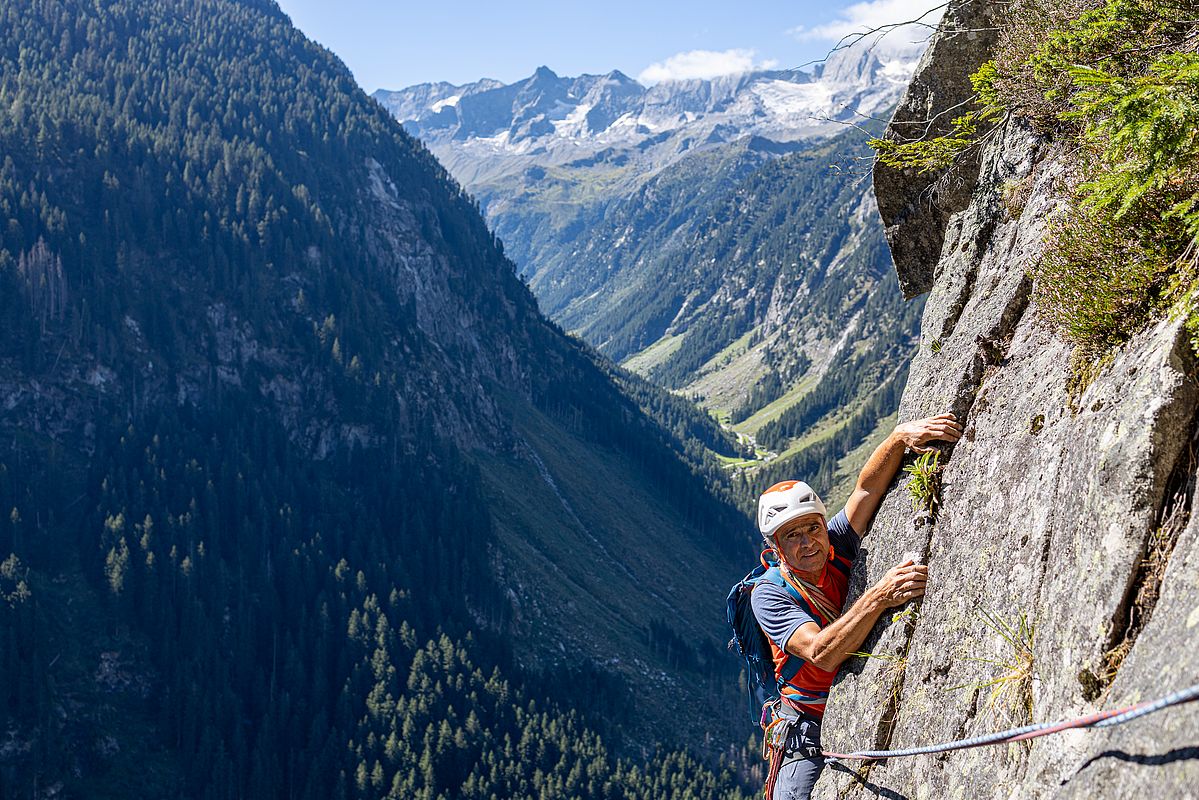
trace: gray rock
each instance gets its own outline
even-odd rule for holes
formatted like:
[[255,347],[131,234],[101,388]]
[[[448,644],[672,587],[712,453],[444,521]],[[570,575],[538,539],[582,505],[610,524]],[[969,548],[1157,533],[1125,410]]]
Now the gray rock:
[[[995,39],[994,4],[980,0],[958,0],[949,5],[940,26],[894,114],[885,138],[904,142],[944,135],[950,131],[952,120],[969,110],[973,91],[969,77],[987,57]],[[912,297],[930,290],[948,218],[968,202],[978,167],[974,155],[944,172],[916,175],[914,170],[898,170],[876,165],[873,180],[880,211],[887,224],[887,235],[905,296]]]
[[[1195,357],[1177,319],[1166,319],[1134,336],[1079,396],[1070,394],[1072,349],[1040,314],[1027,272],[1044,246],[1046,226],[1060,203],[1064,159],[1025,128],[1008,122],[979,150],[976,175],[961,186],[966,201],[954,208],[915,209],[901,202],[920,182],[878,200],[892,245],[905,240],[909,249],[894,253],[902,282],[910,290],[930,289],[922,322],[924,343],[914,360],[900,410],[901,420],[952,410],[966,424],[963,440],[943,449],[942,502],[931,521],[914,515],[903,479],[883,503],[853,578],[855,595],[901,559],[905,550],[923,553],[930,567],[930,589],[916,612],[885,615],[863,648],[879,657],[849,661],[833,690],[824,726],[825,749],[842,751],[923,746],[1034,722],[1068,719],[1164,695],[1199,681],[1199,659],[1191,647],[1199,620],[1199,521],[1192,518],[1171,552],[1156,604],[1136,606],[1142,561],[1175,498],[1194,496],[1199,390]],[[1199,793],[1199,707],[1190,704],[1117,728],[1061,733],[1021,743],[831,769],[822,778],[816,797],[1023,798],[1196,797]],[[937,86],[949,73],[986,58],[985,52],[943,47],[937,39],[913,86]],[[1024,211],[1014,220],[1000,202],[1006,185],[1028,181],[1032,187]],[[1106,689],[1094,676],[1104,673],[1104,655],[1127,640],[1132,646]],[[1011,639],[1022,618],[1032,626],[1030,664],[1022,661]],[[928,92],[933,114],[954,99]],[[1176,519],[1188,519],[1193,502],[1187,500]],[[986,12],[962,7],[955,18]]]
[[[1052,798],[1135,797],[1199,798],[1199,704],[1191,703],[1115,728],[1089,733],[1085,756]],[[1164,592],[1152,617],[1123,666],[1104,704],[1118,707],[1155,698],[1165,691],[1197,681],[1194,657],[1187,658],[1186,650],[1199,632],[1199,518],[1194,518],[1179,540],[1163,585]]]

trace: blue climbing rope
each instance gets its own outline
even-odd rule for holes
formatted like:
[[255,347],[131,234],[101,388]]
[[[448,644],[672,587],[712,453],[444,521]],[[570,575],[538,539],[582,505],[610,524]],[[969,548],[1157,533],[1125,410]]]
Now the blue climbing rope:
[[845,760],[873,760],[935,753],[1026,740],[1070,729],[1115,726],[1143,717],[1169,707],[1199,700],[1199,683],[1158,699],[1122,708],[1105,711],[1073,719],[1055,722],[1033,724],[985,735],[922,747],[898,750],[862,751],[846,754],[823,751],[826,762]]

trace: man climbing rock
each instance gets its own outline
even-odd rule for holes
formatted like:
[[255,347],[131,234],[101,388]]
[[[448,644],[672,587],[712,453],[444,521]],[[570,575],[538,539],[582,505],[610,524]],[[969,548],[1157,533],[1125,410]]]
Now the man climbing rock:
[[931,441],[957,442],[963,431],[951,413],[899,425],[869,458],[844,509],[828,521],[824,504],[806,483],[788,480],[770,487],[759,499],[758,518],[760,532],[778,559],[779,584],[766,579],[753,587],[752,611],[770,643],[781,698],[775,704],[766,736],[771,755],[766,797],[770,800],[807,800],[822,769],[820,726],[831,684],[841,663],[861,646],[883,611],[924,595],[928,568],[909,559],[894,567],[844,611],[851,567],[860,550],[860,542],[899,468],[906,449],[925,453]]

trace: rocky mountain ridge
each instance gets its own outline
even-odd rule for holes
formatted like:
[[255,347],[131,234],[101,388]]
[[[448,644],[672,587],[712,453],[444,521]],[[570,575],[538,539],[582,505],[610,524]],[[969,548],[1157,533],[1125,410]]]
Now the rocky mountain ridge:
[[845,123],[880,113],[897,101],[924,44],[888,43],[872,50],[864,45],[836,53],[812,72],[760,70],[706,79],[672,80],[646,87],[617,70],[601,75],[561,77],[543,65],[528,79],[508,85],[487,79],[460,86],[444,83],[422,84],[396,91],[380,90],[372,95],[413,133],[424,141],[455,176],[483,199],[482,185],[528,166],[564,165],[590,158],[635,160],[641,178],[673,162],[691,149],[754,137],[785,143],[829,134]]

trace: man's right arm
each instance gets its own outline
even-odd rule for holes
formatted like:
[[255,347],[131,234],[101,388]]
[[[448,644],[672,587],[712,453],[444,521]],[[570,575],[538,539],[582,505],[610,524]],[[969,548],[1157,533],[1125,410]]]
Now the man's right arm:
[[813,621],[797,628],[787,641],[786,650],[823,670],[834,671],[854,652],[858,651],[870,631],[886,609],[901,605],[924,594],[928,569],[925,565],[914,564],[909,560],[891,569],[880,581],[870,588],[839,618],[822,629]]
[[898,425],[892,434],[876,448],[861,471],[854,491],[845,505],[845,512],[852,528],[861,535],[865,535],[882,500],[899,469],[906,448],[918,453],[928,452],[931,448],[927,445],[934,441],[956,442],[962,436],[962,428],[953,414],[946,413],[937,416]]

